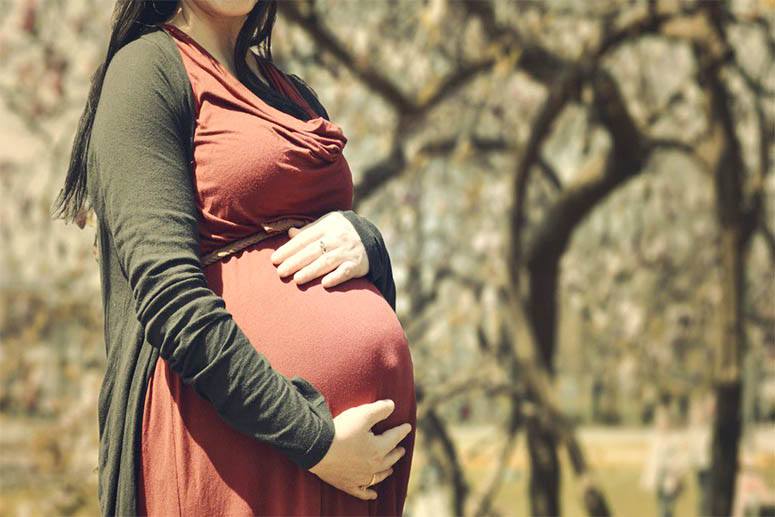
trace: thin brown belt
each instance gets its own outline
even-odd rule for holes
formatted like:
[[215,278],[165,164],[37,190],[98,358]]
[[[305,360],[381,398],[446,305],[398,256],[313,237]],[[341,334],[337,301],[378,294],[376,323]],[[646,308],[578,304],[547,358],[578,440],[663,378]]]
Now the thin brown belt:
[[223,259],[239,252],[251,245],[283,232],[294,226],[298,227],[303,226],[315,219],[314,217],[300,216],[298,217],[287,217],[278,219],[262,224],[262,228],[258,231],[244,238],[229,243],[202,256],[201,260],[204,268]]

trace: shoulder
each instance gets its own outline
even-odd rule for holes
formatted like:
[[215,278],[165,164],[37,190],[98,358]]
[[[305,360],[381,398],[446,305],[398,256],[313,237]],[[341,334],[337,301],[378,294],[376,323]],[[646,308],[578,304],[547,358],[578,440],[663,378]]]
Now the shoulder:
[[[129,141],[145,142],[149,145],[177,145],[188,142],[194,125],[194,110],[189,80],[177,47],[171,36],[165,32],[158,30],[143,35],[125,44],[116,51],[107,65],[94,116],[90,137],[89,154],[97,153],[101,156],[110,156],[114,151],[116,145],[125,145]],[[154,141],[146,141],[151,134]]]
[[156,104],[163,104],[177,114],[183,116],[190,107],[188,96],[188,77],[177,47],[171,36],[161,29],[154,29],[121,46],[115,53],[107,65],[102,93],[116,100],[123,99]]

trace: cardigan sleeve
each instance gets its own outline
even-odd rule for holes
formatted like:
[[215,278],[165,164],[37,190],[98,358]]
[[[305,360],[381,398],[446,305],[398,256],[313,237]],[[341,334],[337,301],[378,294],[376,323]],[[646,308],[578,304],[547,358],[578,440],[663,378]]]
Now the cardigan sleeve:
[[131,288],[136,316],[143,327],[145,338],[183,381],[214,406],[221,417],[234,428],[279,449],[304,470],[320,462],[334,438],[334,421],[323,396],[311,383],[297,376],[289,380],[271,367],[266,357],[256,350],[225,307],[225,301],[208,287],[199,256],[198,216],[194,185],[187,152],[189,139],[181,95],[173,86],[176,70],[164,57],[158,44],[136,39],[122,47],[109,62],[93,126],[88,153],[90,194],[97,217],[106,226],[121,267]]
[[390,305],[392,309],[396,311],[396,289],[393,276],[392,267],[389,254],[383,238],[378,228],[371,221],[351,210],[341,212],[355,228],[366,250],[369,266],[369,270],[366,276],[377,288]]

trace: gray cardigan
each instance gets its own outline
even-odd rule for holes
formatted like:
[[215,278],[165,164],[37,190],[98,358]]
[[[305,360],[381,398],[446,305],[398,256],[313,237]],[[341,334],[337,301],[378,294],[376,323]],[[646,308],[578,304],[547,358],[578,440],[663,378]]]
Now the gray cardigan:
[[[193,158],[194,102],[189,80],[174,39],[160,28],[154,28],[119,49],[109,64],[96,113],[87,156],[88,195],[96,215],[107,366],[99,397],[99,501],[102,515],[135,515],[141,423],[147,384],[159,357],[167,361],[174,372],[212,404],[223,419],[237,429],[275,447],[304,469],[314,466],[326,453],[334,436],[333,419],[323,395],[301,376],[288,379],[272,368],[235,323],[222,298],[208,288],[198,254],[198,216],[191,166]],[[370,267],[368,277],[395,310],[395,290],[389,256],[379,231],[372,223],[351,211],[344,211],[366,246]]]

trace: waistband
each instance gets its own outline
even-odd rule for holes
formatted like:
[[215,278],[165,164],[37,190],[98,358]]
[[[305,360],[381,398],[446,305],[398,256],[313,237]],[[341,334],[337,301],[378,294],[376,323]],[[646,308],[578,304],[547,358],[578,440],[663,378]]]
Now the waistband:
[[244,238],[229,243],[215,250],[203,255],[201,259],[204,268],[210,265],[239,252],[251,245],[255,244],[265,239],[287,231],[291,227],[300,227],[305,225],[314,220],[314,217],[300,216],[298,217],[285,217],[262,223],[261,228],[256,232]]
[[[302,216],[291,216],[278,218],[261,224],[261,228],[256,232],[244,238],[229,243],[206,254],[201,257],[203,267],[207,267],[248,247],[265,239],[286,231],[292,226],[301,227],[315,220],[315,217],[300,215]],[[78,223],[81,228],[88,225],[95,228],[95,235],[92,247],[92,253],[95,260],[99,265],[98,236],[98,222],[92,210],[83,216],[86,221]]]

